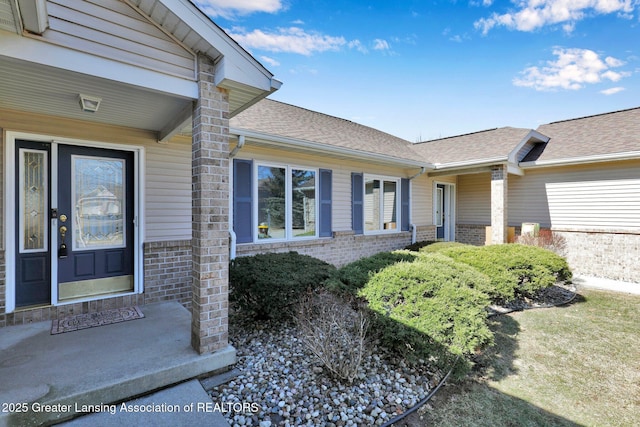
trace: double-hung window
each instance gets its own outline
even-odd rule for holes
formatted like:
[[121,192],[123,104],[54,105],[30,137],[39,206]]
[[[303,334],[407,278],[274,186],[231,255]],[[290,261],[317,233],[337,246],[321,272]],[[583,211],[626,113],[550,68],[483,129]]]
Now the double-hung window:
[[332,171],[328,169],[318,169],[254,161],[249,159],[234,159],[232,180],[233,226],[237,243],[265,242],[332,237]]

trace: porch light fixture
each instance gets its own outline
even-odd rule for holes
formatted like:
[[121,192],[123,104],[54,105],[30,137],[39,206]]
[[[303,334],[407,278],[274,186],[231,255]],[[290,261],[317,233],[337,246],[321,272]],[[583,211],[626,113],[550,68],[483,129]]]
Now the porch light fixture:
[[98,109],[102,100],[102,98],[90,96],[82,94],[79,94],[79,98],[80,104],[82,111],[87,112],[95,113]]

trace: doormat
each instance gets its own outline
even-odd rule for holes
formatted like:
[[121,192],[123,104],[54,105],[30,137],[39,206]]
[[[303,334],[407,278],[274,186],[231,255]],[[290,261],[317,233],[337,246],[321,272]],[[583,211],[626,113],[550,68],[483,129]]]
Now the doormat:
[[111,309],[95,313],[81,314],[69,316],[52,321],[51,335],[95,327],[143,318],[145,317],[142,311],[136,306],[116,309]]

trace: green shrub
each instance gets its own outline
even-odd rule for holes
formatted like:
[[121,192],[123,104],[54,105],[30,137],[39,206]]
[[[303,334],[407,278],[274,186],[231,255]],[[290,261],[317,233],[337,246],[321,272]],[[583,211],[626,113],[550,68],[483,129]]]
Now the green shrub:
[[491,286],[485,290],[494,302],[503,303],[518,298],[533,296],[539,290],[552,285],[559,281],[571,279],[571,273],[565,260],[551,251],[542,248],[517,244],[505,244],[480,247],[455,247],[443,250],[441,253],[450,257],[454,260],[470,265],[491,278]]
[[372,332],[376,330],[383,345],[398,352],[410,360],[429,359],[445,366],[452,361],[452,355],[469,356],[492,341],[493,336],[487,325],[485,308],[490,304],[487,295],[478,289],[489,287],[489,279],[475,269],[438,254],[425,254],[410,262],[402,262],[391,265],[374,274],[358,294],[367,300],[371,312]]
[[345,292],[350,294],[354,294],[366,284],[372,274],[390,265],[403,261],[413,261],[417,256],[407,251],[398,251],[396,252],[381,252],[372,256],[363,258],[344,266],[336,271],[336,272],[325,284],[328,289],[335,293],[340,293]]
[[473,247],[473,246],[451,241],[442,241],[440,242],[436,242],[430,245],[422,247],[419,251],[422,253],[433,253],[440,252],[447,249],[457,247]]
[[283,319],[293,316],[292,305],[299,301],[302,295],[321,286],[323,282],[335,272],[335,268],[330,264],[312,257],[292,252],[287,253],[269,253],[237,258],[230,263],[229,275],[230,291],[229,299],[241,308],[259,319]]

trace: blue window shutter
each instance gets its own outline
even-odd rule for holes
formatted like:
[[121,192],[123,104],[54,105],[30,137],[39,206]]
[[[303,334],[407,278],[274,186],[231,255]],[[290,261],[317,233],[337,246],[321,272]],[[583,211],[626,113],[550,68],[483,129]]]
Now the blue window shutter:
[[252,224],[253,210],[252,208],[253,204],[252,194],[253,182],[252,178],[253,172],[253,165],[251,160],[234,159],[233,196],[233,227],[236,234],[237,243],[244,243],[253,242],[253,228]]
[[352,179],[352,228],[355,234],[363,234],[364,225],[363,214],[364,205],[363,202],[363,173],[352,173],[351,177]]
[[320,199],[319,222],[319,237],[332,237],[332,171],[325,169],[319,169],[319,191]]
[[410,225],[410,183],[409,179],[401,179],[401,231],[409,231]]

